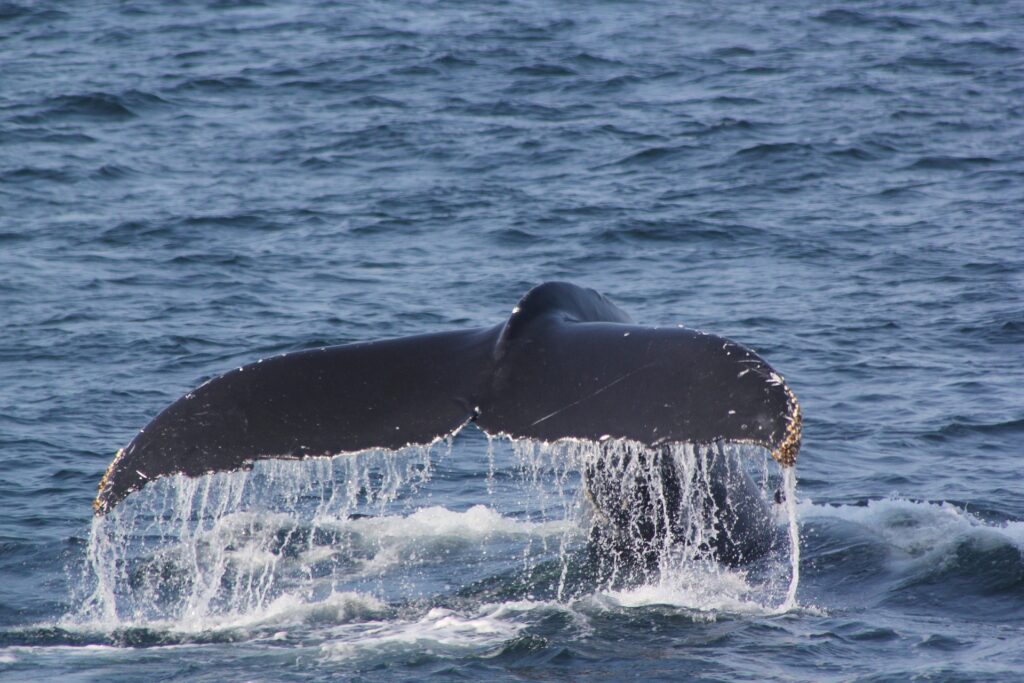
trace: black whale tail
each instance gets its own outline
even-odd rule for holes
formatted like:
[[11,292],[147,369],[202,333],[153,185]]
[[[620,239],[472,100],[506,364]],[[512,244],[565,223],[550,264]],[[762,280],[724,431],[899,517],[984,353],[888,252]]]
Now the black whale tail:
[[601,294],[566,283],[552,282],[533,288],[520,301],[507,321],[498,326],[315,349],[262,360],[214,378],[167,407],[118,453],[101,480],[93,510],[106,514],[130,493],[161,476],[176,474],[191,476],[249,468],[256,459],[303,458],[429,443],[454,433],[471,420],[489,434],[553,441],[564,438],[634,440],[652,447],[678,442],[709,444],[721,442],[751,443],[766,447],[783,467],[793,465],[800,447],[801,415],[798,402],[781,377],[753,351],[721,337],[682,328],[640,327]]

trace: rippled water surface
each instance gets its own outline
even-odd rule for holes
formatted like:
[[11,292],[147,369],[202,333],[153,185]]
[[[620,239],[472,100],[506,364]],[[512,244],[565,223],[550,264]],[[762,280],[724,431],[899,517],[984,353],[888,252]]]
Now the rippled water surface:
[[[852,680],[1022,680],[1024,675],[1024,487],[1020,474],[1024,417],[1024,10],[1019,2],[482,3],[18,2],[0,2],[0,677],[6,680]],[[284,465],[193,481],[170,480],[128,502],[118,522],[94,522],[89,503],[112,454],[162,408],[201,381],[258,357],[315,346],[498,323],[530,285],[556,278],[594,287],[647,325],[686,323],[749,344],[786,376],[806,414],[796,506],[803,541],[796,609],[780,609],[789,571],[785,552],[764,566],[733,570],[684,557],[648,582],[619,587],[586,579],[586,511],[577,476],[554,452],[487,440],[473,429],[428,451]],[[348,498],[351,481],[365,481],[371,499]]]

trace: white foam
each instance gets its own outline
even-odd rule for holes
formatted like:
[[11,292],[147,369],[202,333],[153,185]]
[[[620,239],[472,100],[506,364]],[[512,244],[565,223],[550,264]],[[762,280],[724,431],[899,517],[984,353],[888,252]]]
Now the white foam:
[[[122,618],[116,623],[116,628],[141,627],[174,635],[187,636],[202,633],[249,632],[273,628],[289,628],[304,624],[338,624],[363,622],[385,618],[393,611],[375,596],[352,592],[337,592],[319,600],[308,600],[303,596],[292,593],[282,595],[269,602],[266,606],[245,612],[212,614],[187,614],[175,619]],[[113,630],[115,626],[104,622],[73,621],[65,619],[58,625],[67,631],[87,633]],[[270,638],[281,639],[285,632],[276,632]]]
[[567,528],[564,521],[534,522],[519,520],[504,516],[492,508],[482,505],[476,505],[463,512],[453,511],[441,506],[433,506],[420,509],[406,516],[389,516],[361,518],[350,522],[350,527],[359,533],[380,541],[453,537],[469,541],[476,541],[496,536],[556,536],[565,532]]
[[501,605],[485,605],[474,611],[460,612],[438,607],[433,608],[420,618],[412,621],[398,621],[377,622],[333,628],[331,640],[321,645],[321,650],[327,659],[342,660],[383,655],[392,658],[425,651],[436,654],[459,655],[484,652],[510,640],[527,627],[527,623],[509,618],[516,615]]
[[369,517],[349,521],[343,526],[355,533],[362,547],[372,549],[372,557],[361,562],[361,574],[366,575],[380,574],[394,568],[408,565],[411,558],[428,557],[435,553],[449,554],[467,550],[478,551],[482,545],[502,540],[518,540],[528,545],[535,539],[561,538],[571,534],[571,529],[564,520],[533,522],[504,516],[495,510],[482,505],[476,505],[461,513],[439,506],[423,508],[408,515]]
[[[136,648],[121,646],[94,644],[86,644],[82,645],[50,645],[10,646],[0,651],[0,664],[5,663],[9,664],[21,661],[31,660],[50,655],[58,655],[63,659],[76,657],[91,658],[102,656],[120,656],[131,652]],[[170,648],[181,647],[177,645],[160,645],[161,648]]]
[[718,613],[758,615],[772,613],[775,608],[763,602],[756,588],[751,585],[745,572],[727,569],[716,563],[693,563],[684,570],[661,576],[656,582],[621,591],[609,591],[603,595],[616,607],[635,608],[658,606],[667,606],[703,613],[706,620],[714,620]]
[[[308,601],[296,594],[285,594],[273,600],[263,609],[240,615],[205,619],[202,624],[196,624],[191,630],[228,630],[241,629],[246,630],[271,626],[276,628],[312,623],[331,624],[359,623],[383,618],[392,613],[388,606],[374,596],[353,592],[332,593],[322,600]],[[280,634],[274,634],[275,639]]]

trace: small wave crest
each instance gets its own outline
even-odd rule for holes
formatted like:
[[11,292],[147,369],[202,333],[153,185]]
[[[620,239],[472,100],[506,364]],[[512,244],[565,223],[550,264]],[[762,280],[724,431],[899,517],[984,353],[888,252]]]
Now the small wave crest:
[[169,105],[168,101],[154,94],[135,90],[130,90],[123,92],[94,92],[57,96],[45,101],[46,110],[44,116],[49,119],[76,119],[94,121],[121,121],[134,118],[144,111],[154,107]]
[[948,502],[916,501],[896,498],[867,501],[866,505],[843,505],[817,504],[807,499],[800,501],[797,507],[799,519],[806,522],[824,519],[834,519],[858,525],[880,538],[893,550],[915,557],[942,555],[964,540],[1013,546],[1024,553],[1024,522],[1008,521],[998,524],[987,523],[964,508]]
[[418,618],[346,625],[334,629],[329,639],[319,647],[327,659],[338,660],[384,658],[391,660],[422,656],[422,652],[429,652],[433,656],[457,656],[485,652],[499,647],[519,635],[529,624],[521,617],[533,610],[533,604],[508,604],[484,605],[474,610],[460,611],[435,606]]
[[965,609],[976,611],[983,618],[1020,609],[1024,598],[1024,522],[1015,520],[987,521],[963,507],[947,502],[926,502],[890,498],[869,501],[864,505],[818,505],[805,500],[799,504],[799,516],[816,540],[811,540],[812,563],[822,572],[858,573],[862,584],[874,586],[889,601],[916,605],[918,609],[972,597]]

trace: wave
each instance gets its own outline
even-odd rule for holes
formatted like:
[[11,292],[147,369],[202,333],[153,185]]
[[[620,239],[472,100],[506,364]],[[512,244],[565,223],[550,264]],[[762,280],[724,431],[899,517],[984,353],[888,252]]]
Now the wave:
[[193,91],[218,94],[257,87],[257,83],[248,78],[239,76],[225,76],[223,77],[202,77],[187,79],[171,88],[172,91]]
[[416,620],[401,620],[344,626],[332,630],[330,639],[319,646],[326,659],[343,660],[379,658],[404,660],[409,657],[420,658],[427,652],[431,657],[481,654],[499,648],[519,635],[529,624],[522,618],[535,611],[548,611],[546,603],[513,602],[493,605],[483,605],[476,609],[462,612],[435,606]]
[[966,539],[1010,545],[1024,552],[1024,521],[1009,520],[996,524],[986,522],[963,507],[947,502],[916,501],[898,498],[868,500],[864,505],[846,505],[816,504],[809,500],[801,500],[797,507],[800,520],[804,522],[827,519],[832,519],[855,524],[873,534],[892,550],[914,557],[946,553],[958,543]]
[[884,32],[909,30],[917,28],[918,24],[904,17],[893,15],[873,15],[868,13],[845,9],[831,9],[814,16],[814,20],[834,26],[876,29]]
[[781,158],[790,158],[797,155],[802,156],[814,149],[811,145],[791,142],[784,142],[780,143],[762,143],[741,149],[733,155],[738,158],[767,159],[778,157]]
[[592,239],[597,242],[609,244],[648,243],[693,243],[710,244],[753,243],[765,237],[765,231],[758,227],[739,223],[702,221],[697,219],[679,220],[637,219],[621,225],[615,225],[593,231]]
[[510,69],[509,74],[516,76],[553,77],[558,77],[577,76],[577,72],[566,66],[554,63],[544,63],[543,62],[524,66],[520,66]]
[[930,156],[924,156],[905,168],[915,170],[970,170],[982,166],[986,166],[998,163],[996,159],[985,157]]
[[77,179],[76,175],[65,168],[46,168],[31,166],[25,166],[7,171],[0,172],[0,180],[6,183],[19,183],[32,184],[41,181],[61,183],[68,183],[73,182]]
[[676,146],[659,146],[647,148],[629,155],[609,165],[625,166],[634,165],[643,165],[690,156],[699,151],[699,147],[684,144]]
[[46,110],[40,115],[46,119],[73,119],[97,121],[122,121],[135,118],[143,111],[156,106],[169,105],[168,101],[154,94],[135,90],[120,93],[100,92],[60,96],[47,100],[44,105]]
[[985,436],[1006,436],[1024,434],[1024,419],[1011,419],[999,422],[979,423],[958,415],[940,428],[922,435],[927,439],[941,442],[951,438]]
[[68,13],[43,7],[36,7],[29,5],[19,4],[12,2],[4,2],[0,4],[0,22],[19,20],[44,23],[68,17]]
[[872,603],[912,606],[916,610],[944,612],[955,603],[962,614],[986,620],[1012,614],[1024,607],[1024,522],[1011,519],[990,523],[963,507],[947,502],[927,502],[890,498],[851,506],[817,505],[805,500],[799,506],[799,516],[812,537],[810,544],[811,564],[816,566],[817,580],[830,587],[831,599],[843,601],[835,595],[845,584],[858,585],[856,599],[860,605]]

